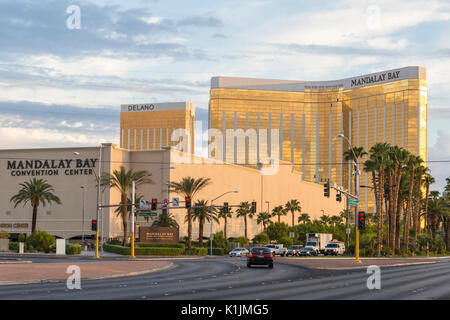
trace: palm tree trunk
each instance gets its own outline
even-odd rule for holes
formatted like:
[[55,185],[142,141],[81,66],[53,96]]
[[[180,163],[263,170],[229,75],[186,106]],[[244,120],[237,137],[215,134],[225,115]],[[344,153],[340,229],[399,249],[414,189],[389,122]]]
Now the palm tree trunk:
[[396,249],[400,249],[401,237],[400,239],[401,223],[401,210],[404,202],[399,199],[397,204],[396,223],[396,243],[395,247]]
[[192,215],[191,208],[188,208],[188,250],[191,251],[192,247],[191,241],[192,239]]
[[123,206],[122,209],[123,235],[124,235],[123,239],[123,243],[125,246],[128,242],[128,200],[127,195],[128,194],[124,193],[122,195],[122,202]]
[[202,218],[200,219],[199,220],[199,247],[203,247],[203,233],[204,219]]
[[393,250],[395,245],[394,238],[396,228],[395,223],[394,200],[394,187],[393,185],[394,181],[394,177],[392,173],[391,172],[389,179],[389,216],[390,222],[389,243],[389,248]]
[[34,233],[36,229],[37,215],[38,208],[39,204],[39,200],[38,199],[34,205],[33,204],[32,219],[32,227],[31,232]]
[[293,210],[292,212],[291,210],[292,218],[292,227],[294,227],[294,215],[295,215]]
[[226,240],[227,238],[227,217],[224,217],[224,236]]
[[376,172],[373,172],[374,184],[377,202],[377,256],[381,256],[381,250],[383,238],[383,232],[382,234],[383,226],[383,192],[382,192],[384,184],[384,171],[380,171],[378,175],[378,188],[376,188],[375,173]]
[[247,235],[247,217],[248,216],[244,215],[244,223],[245,231],[244,229],[245,233],[245,237],[248,238]]
[[409,246],[409,234],[410,222],[410,218],[412,214],[411,209],[412,211],[412,202],[413,192],[414,182],[413,184],[414,178],[414,173],[415,171],[413,167],[411,171],[410,181],[410,185],[407,204],[407,208],[405,217],[404,230],[404,236],[403,241],[405,251],[406,250],[408,250]]

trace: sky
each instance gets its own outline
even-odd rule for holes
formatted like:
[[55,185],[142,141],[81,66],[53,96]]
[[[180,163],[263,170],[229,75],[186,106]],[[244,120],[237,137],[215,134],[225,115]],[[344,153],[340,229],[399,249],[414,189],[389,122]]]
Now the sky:
[[[450,163],[438,161],[450,160],[450,41],[450,4],[447,0],[407,1],[387,0],[369,1],[359,0],[311,1],[289,0],[225,0],[221,1],[179,0],[102,0],[92,1],[46,0],[0,0],[0,148],[29,148],[97,145],[102,142],[119,143],[119,104],[176,101],[193,101],[197,108],[196,118],[206,127],[210,80],[215,75],[301,80],[333,80],[407,66],[424,66],[427,70],[428,94],[428,164],[436,181],[433,190],[442,190],[449,172]],[[73,11],[71,6],[79,7],[79,12]]]

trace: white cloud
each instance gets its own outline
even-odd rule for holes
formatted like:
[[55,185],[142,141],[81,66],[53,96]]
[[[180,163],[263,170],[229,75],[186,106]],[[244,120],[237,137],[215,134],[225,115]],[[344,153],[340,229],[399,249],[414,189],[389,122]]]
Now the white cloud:
[[0,149],[27,148],[52,147],[88,146],[93,145],[98,145],[102,142],[107,142],[118,143],[117,137],[105,137],[103,133],[102,136],[88,136],[84,134],[67,133],[62,131],[40,128],[33,129],[21,128],[0,128]]

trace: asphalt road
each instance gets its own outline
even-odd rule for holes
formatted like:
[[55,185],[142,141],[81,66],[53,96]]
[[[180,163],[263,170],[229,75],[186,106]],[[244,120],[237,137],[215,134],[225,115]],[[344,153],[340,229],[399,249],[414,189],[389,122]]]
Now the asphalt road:
[[184,299],[189,300],[218,299],[247,300],[260,299],[428,299],[450,299],[450,259],[443,259],[436,264],[432,264],[381,268],[381,290],[369,290],[366,285],[369,275],[366,270],[338,271],[310,270],[303,267],[277,261],[273,269],[262,267],[246,268],[245,258],[226,258],[219,258],[192,260],[175,260],[177,267],[171,270],[140,276],[101,280],[82,281],[80,290],[68,290],[65,283],[53,283],[7,286],[0,287],[0,299],[139,299]]

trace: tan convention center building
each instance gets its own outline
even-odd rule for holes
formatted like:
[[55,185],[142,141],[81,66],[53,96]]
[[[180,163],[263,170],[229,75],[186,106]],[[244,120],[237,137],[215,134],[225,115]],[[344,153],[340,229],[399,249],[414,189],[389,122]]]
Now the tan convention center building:
[[[184,195],[169,193],[168,182],[178,181],[187,176],[211,178],[212,183],[194,197],[193,202],[202,199],[210,201],[225,192],[232,190],[238,190],[219,199],[213,204],[220,205],[225,201],[232,205],[237,205],[242,201],[257,201],[257,212],[269,210],[292,199],[297,199],[301,204],[302,212],[310,214],[311,218],[317,218],[323,214],[335,215],[344,209],[345,197],[341,203],[335,201],[334,190],[329,198],[323,197],[323,185],[301,180],[301,174],[293,170],[291,165],[281,163],[265,173],[266,168],[251,168],[233,164],[225,164],[212,159],[202,158],[180,152],[171,147],[160,150],[142,150],[138,151],[123,149],[113,144],[103,144],[99,147],[0,150],[0,175],[2,183],[0,190],[0,199],[2,206],[0,213],[0,230],[4,230],[14,235],[21,233],[30,233],[32,211],[30,205],[14,207],[10,199],[20,188],[19,184],[34,178],[46,179],[55,188],[55,193],[62,201],[61,205],[54,204],[39,207],[37,222],[37,229],[46,231],[56,236],[69,239],[76,237],[93,235],[91,228],[91,220],[95,218],[97,201],[96,176],[99,172],[100,156],[101,152],[101,171],[111,173],[122,165],[127,169],[153,171],[151,178],[154,183],[138,186],[137,193],[147,200],[157,198],[159,204],[165,199],[180,198],[180,208],[169,208],[180,226],[180,238],[187,235],[187,225],[185,221],[186,210],[183,206]],[[104,239],[122,237],[122,222],[115,212],[115,208],[104,208],[98,222],[100,234],[103,226]],[[227,228],[228,237],[236,237],[244,235],[244,219],[234,217],[228,221]],[[120,194],[116,189],[105,187],[102,191],[101,202],[105,205],[115,205],[120,203]],[[248,222],[248,236],[251,240],[256,234],[262,231],[262,225],[257,225],[255,217]],[[137,217],[137,227],[151,225],[154,218]],[[213,225],[213,232],[223,230],[223,220]],[[193,238],[198,238],[198,223],[193,223]],[[291,216],[283,216],[281,220],[291,225]],[[204,235],[209,237],[209,225],[205,230]],[[158,206],[158,214],[162,211]]]

